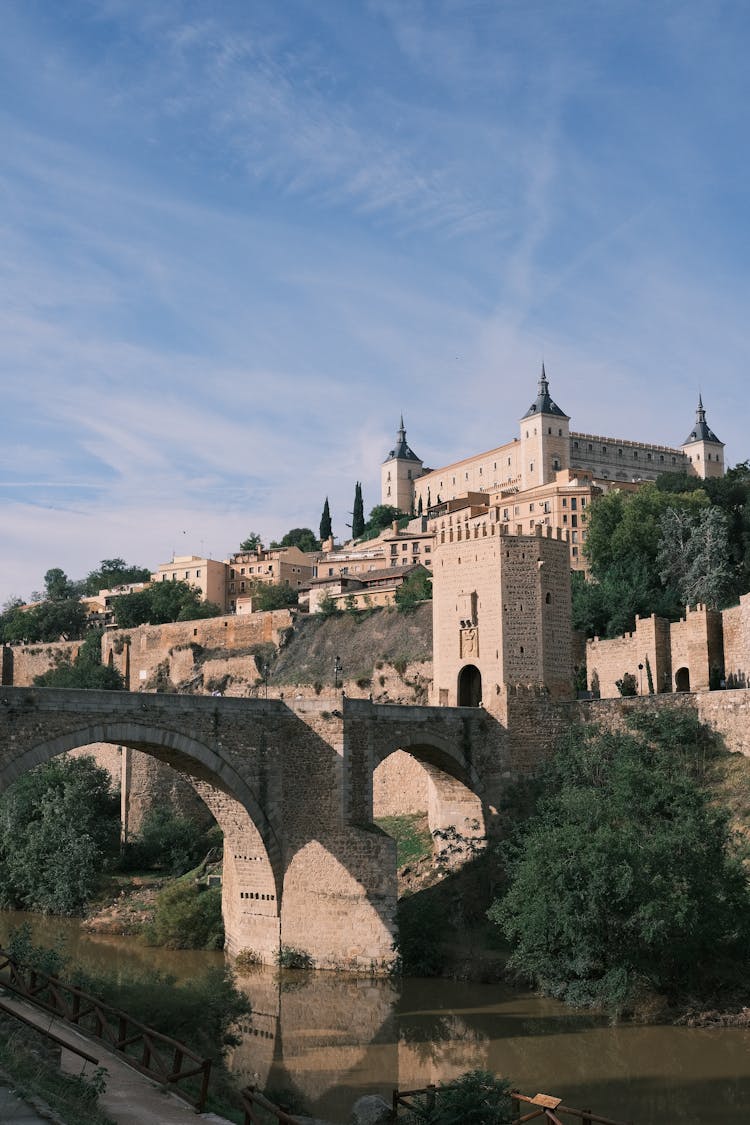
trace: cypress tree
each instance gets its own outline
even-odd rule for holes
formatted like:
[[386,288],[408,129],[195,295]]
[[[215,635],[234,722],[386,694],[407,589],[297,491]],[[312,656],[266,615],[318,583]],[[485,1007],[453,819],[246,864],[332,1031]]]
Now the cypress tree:
[[417,513],[420,517],[423,513],[423,505],[422,496],[420,495],[419,497]]
[[364,532],[365,528],[364,510],[361,483],[356,481],[354,503],[352,517],[352,537],[355,539],[361,537]]
[[326,497],[321,517],[319,529],[321,542],[324,542],[332,536],[332,525],[328,497]]

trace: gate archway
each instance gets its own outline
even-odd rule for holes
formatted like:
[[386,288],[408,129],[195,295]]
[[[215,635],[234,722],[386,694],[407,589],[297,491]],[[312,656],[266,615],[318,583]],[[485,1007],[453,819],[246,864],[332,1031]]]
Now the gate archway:
[[464,666],[459,673],[458,679],[457,698],[458,706],[477,707],[482,703],[482,680],[480,671],[476,666],[471,664]]
[[675,690],[678,692],[690,692],[690,675],[688,667],[680,667],[675,674]]

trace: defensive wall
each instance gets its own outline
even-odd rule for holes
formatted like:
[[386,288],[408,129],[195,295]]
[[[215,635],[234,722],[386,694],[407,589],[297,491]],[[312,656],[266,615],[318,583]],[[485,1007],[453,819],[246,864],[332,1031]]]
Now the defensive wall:
[[[609,640],[595,638],[587,643],[586,663],[589,689],[606,699],[618,696],[617,682],[628,672],[635,677],[639,694],[670,692],[701,691],[719,687],[722,681],[730,687],[745,687],[750,669],[750,593],[741,597],[739,605],[723,611],[708,609],[704,604],[687,608],[683,619],[672,623],[655,615],[648,618],[637,617],[633,631]],[[651,686],[648,679],[649,669],[651,673]]]

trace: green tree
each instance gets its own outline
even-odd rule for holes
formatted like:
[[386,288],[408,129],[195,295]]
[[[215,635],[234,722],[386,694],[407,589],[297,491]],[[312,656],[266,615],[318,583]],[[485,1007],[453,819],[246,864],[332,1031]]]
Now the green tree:
[[180,880],[164,890],[158,897],[153,922],[145,927],[144,936],[148,944],[175,949],[222,949],[224,942],[224,933],[221,902],[222,896],[221,888],[206,888],[191,881]]
[[145,623],[155,624],[202,619],[221,615],[224,609],[214,603],[201,601],[199,590],[185,582],[172,579],[153,583],[142,590],[119,596],[112,600],[112,607],[117,625],[122,628],[132,628]]
[[432,598],[432,581],[428,571],[421,567],[412,573],[402,585],[395,591],[395,604],[400,612],[413,612],[417,605]]
[[295,547],[304,552],[316,552],[320,550],[321,543],[315,538],[313,531],[309,528],[293,528],[285,534],[280,541],[271,543],[271,548],[275,549],[289,547]]
[[82,637],[85,628],[86,616],[85,609],[78,599],[72,598],[44,601],[27,609],[13,607],[0,618],[2,629],[2,639],[7,642],[28,643],[45,642],[49,643],[64,640],[73,640]]
[[84,581],[84,594],[93,595],[104,589],[112,589],[118,586],[134,583],[150,581],[151,573],[147,568],[127,564],[123,558],[102,559],[98,567],[90,572]]
[[119,800],[112,790],[109,774],[88,757],[70,758],[64,756],[53,759],[18,779],[0,798],[0,902],[3,906],[56,914],[80,914],[97,888],[104,862],[117,853],[119,844]]
[[728,561],[729,555],[728,526],[726,517],[719,507],[709,507],[695,514],[670,508],[662,516],[660,527],[661,532],[656,560],[662,581],[675,587],[685,605],[705,604],[712,608],[718,608],[724,603],[732,588],[733,575]]
[[328,497],[326,496],[322,512],[319,529],[321,543],[332,537],[332,524]]
[[355,493],[353,509],[351,530],[353,539],[359,539],[365,530],[364,509],[361,483],[357,481],[355,487]]
[[729,965],[744,965],[750,908],[747,875],[734,849],[726,813],[712,803],[704,781],[712,752],[711,734],[691,715],[632,714],[626,731],[581,728],[570,734],[542,775],[542,795],[535,814],[523,826],[519,839],[506,850],[510,889],[488,912],[514,946],[511,965],[545,992],[575,1004],[597,1003],[621,1009],[643,984],[673,998],[689,988],[710,992]]
[[45,687],[98,689],[107,690],[124,690],[124,681],[120,673],[114,668],[101,663],[101,630],[95,630],[88,633],[73,662],[68,658],[59,658],[54,668],[34,678],[35,685]]
[[367,530],[378,532],[389,527],[394,522],[404,517],[404,514],[398,509],[390,505],[379,504],[373,507],[370,513],[367,525]]
[[292,607],[298,604],[298,592],[285,584],[279,584],[265,583],[255,578],[248,583],[248,591],[252,598],[253,612],[274,610]]
[[243,552],[253,552],[262,548],[262,540],[260,534],[256,532],[250,532],[250,534],[240,543],[239,550]]
[[46,598],[52,601],[64,600],[77,597],[79,592],[77,584],[70,581],[64,571],[60,568],[51,568],[44,575]]

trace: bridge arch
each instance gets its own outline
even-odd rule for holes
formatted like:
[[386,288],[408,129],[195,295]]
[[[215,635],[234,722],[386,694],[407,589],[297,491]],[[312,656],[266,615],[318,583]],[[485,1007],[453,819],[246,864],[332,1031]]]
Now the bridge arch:
[[[416,803],[424,802],[430,832],[439,851],[446,834],[452,837],[452,862],[460,865],[473,851],[472,841],[484,838],[486,827],[483,803],[479,794],[480,782],[473,765],[456,745],[440,734],[429,732],[392,739],[382,747],[373,764],[373,813],[377,812],[375,804],[375,791],[387,803],[388,795],[402,802],[406,796],[405,809],[409,802],[396,762],[391,778],[382,776],[392,755],[405,754],[413,758],[423,772],[424,786],[421,793],[412,795],[417,800],[412,811],[418,811]],[[406,779],[420,784],[413,771],[406,769]]]
[[265,810],[248,782],[212,748],[196,738],[153,722],[132,720],[95,722],[37,742],[0,764],[0,792],[28,771],[61,754],[97,743],[126,746],[157,758],[189,777],[196,791],[218,823],[224,835],[222,906],[228,951],[235,953],[242,948],[251,948],[266,959],[273,959],[279,947],[281,901],[284,875],[282,849]]

